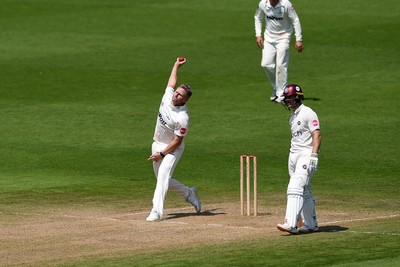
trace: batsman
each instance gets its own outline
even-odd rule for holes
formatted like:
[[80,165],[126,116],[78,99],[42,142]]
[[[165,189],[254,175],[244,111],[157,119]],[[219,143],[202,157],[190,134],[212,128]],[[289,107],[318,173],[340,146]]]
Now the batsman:
[[[318,231],[318,227],[315,209],[315,200],[312,193],[310,184],[313,173],[317,171],[318,163],[318,155],[321,143],[321,135],[319,119],[317,115],[313,110],[302,103],[304,96],[303,92],[299,85],[293,84],[288,84],[284,90],[284,98],[283,103],[287,109],[292,111],[289,121],[292,135],[288,164],[290,179],[287,189],[287,204],[284,224],[278,224],[277,227],[280,231],[288,232],[292,234],[307,233]],[[297,227],[298,219],[301,214],[303,225],[300,229]]]

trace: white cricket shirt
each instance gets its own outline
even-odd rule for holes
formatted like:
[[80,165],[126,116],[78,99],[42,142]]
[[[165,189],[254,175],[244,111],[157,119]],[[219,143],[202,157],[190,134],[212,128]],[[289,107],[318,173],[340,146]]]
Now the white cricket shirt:
[[310,108],[303,104],[293,112],[290,117],[289,122],[291,129],[291,133],[292,135],[290,152],[294,152],[294,153],[312,149],[312,132],[316,130],[320,130],[320,125],[318,117],[316,113]]
[[171,87],[167,87],[164,94],[160,105],[153,139],[157,142],[168,144],[174,139],[174,135],[182,136],[186,136],[188,132],[189,124],[189,113],[186,105],[180,106],[173,106],[172,102],[172,98],[175,90]]
[[274,8],[268,0],[261,0],[254,16],[255,20],[255,28],[256,36],[262,36],[262,21],[264,17],[266,21],[266,25],[264,34],[265,39],[271,42],[282,39],[290,38],[294,27],[295,33],[296,41],[302,41],[302,31],[300,21],[296,12],[293,6],[290,1],[286,0],[280,0]]

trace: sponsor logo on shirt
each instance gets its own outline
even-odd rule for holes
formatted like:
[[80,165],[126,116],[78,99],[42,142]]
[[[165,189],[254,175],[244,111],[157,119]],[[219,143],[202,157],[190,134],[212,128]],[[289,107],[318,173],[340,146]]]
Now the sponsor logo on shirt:
[[298,137],[302,136],[302,132],[301,131],[297,131],[292,133],[292,137]]
[[267,19],[274,20],[283,20],[283,17],[268,16],[266,16]]
[[185,128],[180,128],[180,132],[182,135],[186,133],[187,129]]
[[312,123],[312,124],[314,127],[318,126],[318,121],[317,120],[313,120]]
[[165,126],[167,123],[163,118],[161,113],[160,112],[158,113],[159,121],[160,123]]

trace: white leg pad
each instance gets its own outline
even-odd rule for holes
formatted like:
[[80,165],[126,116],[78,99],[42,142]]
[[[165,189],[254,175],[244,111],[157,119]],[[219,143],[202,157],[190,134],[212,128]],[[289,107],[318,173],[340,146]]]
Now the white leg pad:
[[297,227],[298,218],[299,218],[301,210],[302,210],[303,202],[303,196],[299,195],[287,195],[287,205],[286,210],[285,223],[291,227]]
[[303,224],[307,226],[311,229],[318,227],[317,219],[316,215],[315,206],[315,200],[312,194],[311,190],[309,186],[305,186],[303,211],[302,209],[301,216],[303,220]]
[[297,222],[303,207],[304,197],[303,199],[304,192],[304,188],[305,182],[304,184],[305,177],[302,175],[292,175],[289,182],[287,190],[287,205],[286,210],[285,223],[291,227],[297,227]]

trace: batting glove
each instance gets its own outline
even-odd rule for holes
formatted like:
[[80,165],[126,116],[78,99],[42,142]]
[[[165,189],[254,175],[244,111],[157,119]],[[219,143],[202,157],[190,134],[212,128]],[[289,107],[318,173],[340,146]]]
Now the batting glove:
[[316,172],[318,168],[318,154],[316,153],[312,153],[310,157],[309,168],[307,169],[311,172]]

